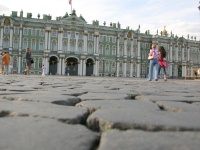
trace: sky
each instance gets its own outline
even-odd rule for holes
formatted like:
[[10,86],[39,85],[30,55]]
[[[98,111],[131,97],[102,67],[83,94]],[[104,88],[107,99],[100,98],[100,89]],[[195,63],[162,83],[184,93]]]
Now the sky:
[[[140,32],[145,33],[146,30],[150,30],[150,34],[155,35],[158,30],[159,34],[163,30],[165,25],[169,35],[171,32],[179,37],[182,36],[187,39],[189,33],[189,38],[196,36],[197,40],[200,41],[200,11],[198,8],[200,5],[199,0],[72,0],[72,9],[75,9],[77,16],[82,15],[89,24],[92,24],[92,20],[98,20],[100,25],[103,25],[104,20],[106,22],[106,26],[109,26],[111,22],[114,23],[120,23],[122,28],[129,26],[130,29],[137,30],[140,24]],[[27,0],[0,0],[0,15],[4,14],[10,16],[13,11],[18,11],[18,16],[22,9],[25,17],[27,13],[32,13],[32,18],[37,18],[38,12],[42,16],[44,14],[51,15],[53,20],[60,16],[64,16],[66,12],[71,13],[71,4],[70,6],[68,0],[33,0],[35,1]]]

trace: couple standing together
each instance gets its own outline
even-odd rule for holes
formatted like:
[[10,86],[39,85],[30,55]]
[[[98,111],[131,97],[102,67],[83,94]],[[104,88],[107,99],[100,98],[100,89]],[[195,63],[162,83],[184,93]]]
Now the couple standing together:
[[152,49],[150,51],[148,58],[150,60],[149,69],[148,79],[146,80],[150,81],[152,80],[153,72],[153,68],[155,72],[154,73],[154,80],[157,81],[158,81],[158,79],[160,72],[161,68],[163,68],[164,76],[164,81],[167,81],[166,77],[166,73],[167,63],[165,56],[166,58],[166,52],[163,46],[160,46],[158,50],[156,48],[156,44],[152,44]]

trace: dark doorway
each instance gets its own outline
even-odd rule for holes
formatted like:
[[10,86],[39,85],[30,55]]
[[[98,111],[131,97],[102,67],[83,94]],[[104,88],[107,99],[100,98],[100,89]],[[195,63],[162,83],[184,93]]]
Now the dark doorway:
[[66,67],[65,74],[68,75],[73,76],[77,76],[78,74],[78,60],[75,58],[67,58],[66,63]]
[[182,66],[180,66],[182,65],[178,66],[178,77],[182,77]]
[[57,73],[57,64],[58,62],[57,57],[53,56],[51,58],[50,56],[49,65],[49,74],[52,75],[56,75]]
[[86,76],[91,76],[93,73],[93,69],[94,63],[92,59],[87,59],[86,66]]

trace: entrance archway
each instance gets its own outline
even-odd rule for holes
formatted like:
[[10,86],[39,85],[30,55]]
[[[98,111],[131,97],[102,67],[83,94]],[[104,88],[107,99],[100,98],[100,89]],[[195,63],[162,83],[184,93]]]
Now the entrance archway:
[[93,73],[93,67],[94,69],[93,65],[94,67],[94,63],[93,59],[89,58],[88,60],[87,58],[86,67],[86,76],[91,76]]
[[58,61],[56,56],[51,56],[49,60],[49,74],[52,75],[56,75],[57,73],[57,65]]
[[67,58],[66,62],[65,73],[67,75],[73,76],[77,76],[78,74],[78,60],[76,58],[70,57],[71,58]]

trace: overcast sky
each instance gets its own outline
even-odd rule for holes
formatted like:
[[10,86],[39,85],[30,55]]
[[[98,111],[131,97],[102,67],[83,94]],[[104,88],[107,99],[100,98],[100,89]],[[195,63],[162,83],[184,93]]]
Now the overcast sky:
[[[183,35],[186,39],[188,34],[191,36],[196,36],[198,41],[200,38],[200,12],[198,8],[200,5],[199,0],[72,0],[72,8],[76,10],[77,17],[81,14],[90,25],[93,20],[99,20],[100,25],[103,25],[104,20],[108,26],[111,22],[115,23],[120,22],[122,28],[130,27],[130,29],[136,30],[140,23],[140,28],[143,33],[147,30],[150,30],[150,34],[156,34],[157,29],[159,32],[166,26],[167,33],[172,33],[179,36],[179,37]],[[54,20],[57,16],[64,16],[66,12],[71,13],[71,5],[69,5],[68,0],[33,0],[35,1],[27,0],[0,0],[0,15],[10,15],[12,11],[18,11],[18,16],[22,9],[25,17],[27,12],[30,12],[35,19],[38,13],[42,16],[44,14],[50,14]]]

